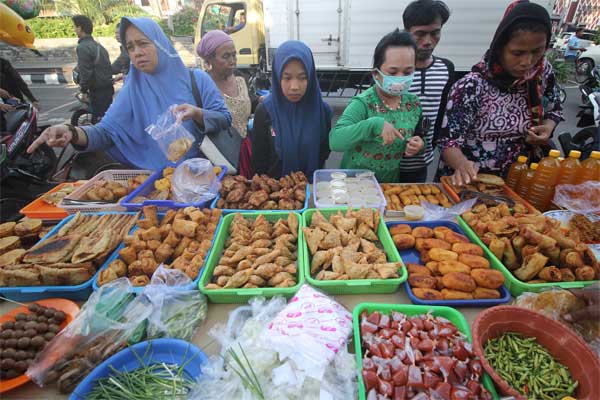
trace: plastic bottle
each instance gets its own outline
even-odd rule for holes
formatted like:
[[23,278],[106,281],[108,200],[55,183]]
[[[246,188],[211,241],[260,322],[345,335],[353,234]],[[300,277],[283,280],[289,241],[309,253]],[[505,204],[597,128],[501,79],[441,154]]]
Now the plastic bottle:
[[529,167],[522,175],[518,183],[516,190],[521,198],[526,199],[527,193],[532,181],[538,166],[538,163],[532,163]]
[[581,161],[581,166],[576,179],[575,183],[578,184],[591,180],[600,180],[600,151],[592,151],[590,157],[582,162]]
[[576,150],[570,150],[568,158],[561,162],[561,168],[559,176],[557,181],[557,185],[562,184],[573,184],[575,181],[579,172],[581,165],[579,159],[581,156],[581,152]]
[[527,200],[537,209],[543,212],[547,210],[554,195],[554,189],[559,176],[561,165],[559,159],[561,153],[557,150],[551,150],[548,156],[542,159],[539,163],[530,187],[527,193]]
[[527,156],[519,156],[516,163],[513,163],[510,168],[507,176],[506,183],[513,190],[517,188],[519,180],[528,169],[527,164]]

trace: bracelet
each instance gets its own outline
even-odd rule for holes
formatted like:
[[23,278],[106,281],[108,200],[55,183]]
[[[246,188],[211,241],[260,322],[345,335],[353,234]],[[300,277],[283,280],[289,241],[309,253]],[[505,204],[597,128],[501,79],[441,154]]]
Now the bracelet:
[[77,130],[73,125],[69,124],[65,124],[69,130],[72,134],[72,139],[71,137],[70,143],[75,146],[77,145],[77,141],[79,140],[79,135]]

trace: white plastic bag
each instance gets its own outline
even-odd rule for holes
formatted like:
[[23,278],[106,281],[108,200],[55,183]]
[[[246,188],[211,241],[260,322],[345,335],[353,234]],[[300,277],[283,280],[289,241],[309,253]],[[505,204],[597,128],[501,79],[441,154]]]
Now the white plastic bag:
[[216,197],[220,188],[220,183],[215,175],[212,163],[206,159],[200,158],[194,158],[185,161],[178,166],[173,174],[172,183],[172,188],[174,199],[180,202],[187,203],[196,203],[208,201]]
[[554,198],[554,203],[559,206],[573,212],[582,214],[591,213],[600,213],[600,181],[587,181],[578,185],[560,185],[556,186]]
[[175,105],[171,105],[168,110],[159,117],[155,124],[149,125],[145,130],[158,144],[167,159],[173,162],[177,162],[185,156],[192,147],[194,142],[194,137],[182,124],[178,116],[174,115]]
[[449,208],[445,208],[431,203],[427,201],[422,201],[420,205],[424,208],[425,212],[423,219],[424,221],[447,220],[451,220],[460,215],[470,210],[476,203],[478,199],[477,198],[473,198],[457,204]]

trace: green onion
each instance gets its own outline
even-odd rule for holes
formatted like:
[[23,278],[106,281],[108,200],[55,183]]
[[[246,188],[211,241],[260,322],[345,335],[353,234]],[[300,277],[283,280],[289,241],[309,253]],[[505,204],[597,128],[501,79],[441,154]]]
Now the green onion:
[[227,353],[234,362],[226,361],[228,367],[238,375],[245,387],[259,400],[265,400],[265,396],[259,380],[241,345],[239,345],[240,350],[243,357],[244,363],[240,356],[231,347]]

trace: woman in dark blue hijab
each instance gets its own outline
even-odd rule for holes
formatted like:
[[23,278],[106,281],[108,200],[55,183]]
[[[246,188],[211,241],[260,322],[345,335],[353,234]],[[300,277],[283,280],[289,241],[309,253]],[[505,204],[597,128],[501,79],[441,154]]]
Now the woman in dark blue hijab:
[[329,154],[328,133],[331,127],[332,112],[328,104],[323,101],[317,77],[312,53],[306,45],[299,41],[286,41],[276,51],[273,59],[271,92],[256,109],[253,129],[251,134],[252,146],[252,161],[255,173],[264,174],[277,178],[298,171],[303,171],[310,181],[314,171],[322,167]]

